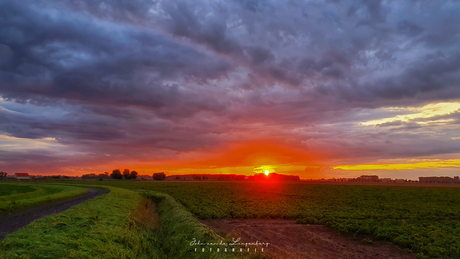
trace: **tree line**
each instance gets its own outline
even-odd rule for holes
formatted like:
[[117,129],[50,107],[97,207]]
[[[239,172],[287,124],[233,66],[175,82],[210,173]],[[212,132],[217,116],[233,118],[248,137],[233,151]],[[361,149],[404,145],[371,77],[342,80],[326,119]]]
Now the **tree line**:
[[114,169],[110,175],[113,179],[130,179],[134,180],[137,178],[138,174],[136,171],[131,171],[128,169],[124,169],[122,173],[119,169]]
[[[135,180],[138,176],[139,174],[135,171],[131,171],[128,169],[124,169],[122,173],[119,169],[114,169],[110,175],[111,178],[116,179],[130,179]],[[166,174],[164,172],[160,172],[158,173],[154,173],[151,177],[155,180],[163,180],[166,178]]]

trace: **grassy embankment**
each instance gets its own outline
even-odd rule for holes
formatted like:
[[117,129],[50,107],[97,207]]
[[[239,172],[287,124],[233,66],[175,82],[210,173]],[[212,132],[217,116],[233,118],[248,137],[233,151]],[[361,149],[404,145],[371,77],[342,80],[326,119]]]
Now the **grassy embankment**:
[[[230,239],[229,241],[218,236],[207,227],[199,223],[193,214],[186,210],[184,206],[176,202],[173,197],[163,193],[144,191],[143,195],[154,201],[157,206],[157,210],[161,218],[162,226],[160,232],[160,237],[161,248],[164,253],[168,255],[168,258],[201,258],[205,259],[212,258],[249,258],[253,259],[260,258],[270,258],[262,253],[246,252],[240,252],[240,249],[245,249],[245,247],[226,245],[198,245],[192,246],[191,242],[194,238],[202,243],[218,243],[222,241],[225,243],[231,243]],[[236,248],[234,252],[230,252],[232,248]],[[200,252],[203,248],[205,252]],[[215,251],[219,248],[220,252]],[[228,251],[224,252],[225,247]]]
[[22,183],[14,182],[0,182],[0,212],[8,212],[27,207],[49,202],[67,198],[87,193],[88,189],[70,186],[49,185],[43,184]]
[[[64,212],[40,219],[12,234],[8,235],[0,245],[0,259],[19,258],[217,258],[262,258],[254,254],[235,253],[195,252],[190,243],[193,238],[206,242],[218,242],[217,237],[207,228],[199,224],[197,220],[170,196],[164,194],[144,192],[142,197],[138,192],[108,186],[111,192],[76,206]],[[158,205],[157,214],[152,200]],[[212,247],[204,246],[205,250]]]
[[460,258],[460,188],[384,186],[360,186],[300,184],[279,184],[220,182],[161,182],[106,181],[93,183],[101,185],[111,185],[131,189],[152,190],[167,193],[172,196],[194,214],[203,219],[216,218],[288,218],[297,219],[299,223],[314,224],[322,224],[346,233],[372,235],[378,239],[387,240],[418,253],[422,257],[439,257]]

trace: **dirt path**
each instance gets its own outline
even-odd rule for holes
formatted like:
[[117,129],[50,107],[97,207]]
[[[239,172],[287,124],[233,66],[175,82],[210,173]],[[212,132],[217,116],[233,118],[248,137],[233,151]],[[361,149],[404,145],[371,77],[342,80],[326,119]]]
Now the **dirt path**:
[[29,224],[35,220],[54,213],[59,213],[64,211],[89,199],[108,193],[109,191],[106,189],[82,187],[88,189],[88,193],[81,195],[58,201],[45,204],[39,205],[10,213],[0,213],[0,241],[4,239],[6,235],[15,231],[20,228]]
[[313,258],[317,259],[328,258],[360,259],[369,258],[390,258],[413,259],[417,258],[416,254],[404,250],[388,242],[374,240],[370,243],[363,240],[363,237],[359,238],[343,235],[326,227],[318,225],[306,225],[296,224],[295,220],[257,219],[225,219],[223,220],[201,220],[201,222],[211,227],[219,234],[225,233],[230,238],[240,238],[244,242],[262,242],[269,243],[268,247],[263,251],[277,258]]

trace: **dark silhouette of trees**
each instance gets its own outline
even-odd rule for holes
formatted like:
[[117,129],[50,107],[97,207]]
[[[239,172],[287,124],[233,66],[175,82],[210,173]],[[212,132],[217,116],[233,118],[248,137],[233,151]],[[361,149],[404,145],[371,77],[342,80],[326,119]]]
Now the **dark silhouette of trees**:
[[131,177],[130,170],[128,169],[124,169],[123,172],[123,177],[126,179],[131,179]]
[[7,176],[8,175],[7,172],[5,172],[1,171],[0,174],[0,180],[5,179]]
[[119,169],[115,169],[111,172],[113,173],[110,175],[113,179],[122,179],[123,177],[123,175],[122,175],[120,170]]
[[166,176],[164,172],[159,172],[161,173],[154,173],[153,175],[153,179],[156,180],[163,180],[167,177]]
[[[113,170],[111,175],[110,176],[114,179],[131,179],[135,180],[138,176],[139,174],[135,171],[131,171],[128,169],[124,169],[122,174],[121,171],[118,169],[114,169],[116,170]],[[99,176],[103,176],[101,173]]]
[[136,171],[132,171],[130,174],[131,179],[135,180],[137,178],[138,174]]

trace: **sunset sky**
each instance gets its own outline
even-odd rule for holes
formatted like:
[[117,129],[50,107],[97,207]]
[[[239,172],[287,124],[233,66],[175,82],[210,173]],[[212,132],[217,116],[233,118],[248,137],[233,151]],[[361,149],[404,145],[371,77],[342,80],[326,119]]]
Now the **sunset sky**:
[[166,174],[211,173],[253,174],[253,168],[263,166],[273,172],[298,175],[302,178],[356,177],[363,174],[376,174],[382,177],[416,179],[420,176],[460,176],[460,3],[455,1],[259,1],[255,0],[225,1],[192,0],[188,1],[120,0],[116,1],[32,0],[15,1],[3,0],[0,4],[0,171],[16,173],[80,175],[84,173],[101,173],[117,168],[135,169],[142,175],[165,170]]

